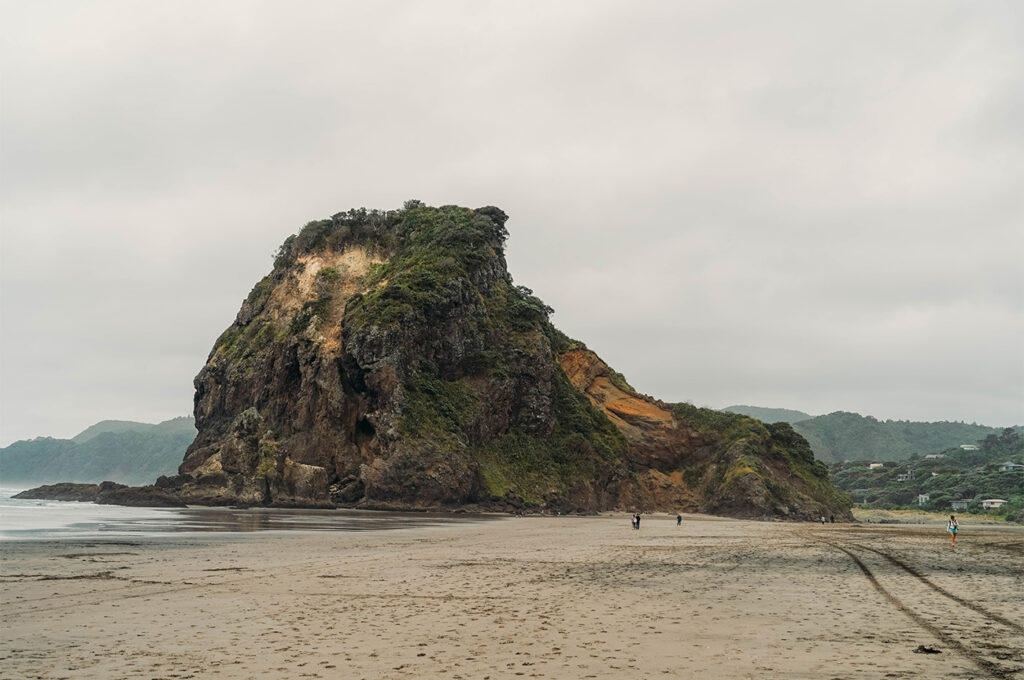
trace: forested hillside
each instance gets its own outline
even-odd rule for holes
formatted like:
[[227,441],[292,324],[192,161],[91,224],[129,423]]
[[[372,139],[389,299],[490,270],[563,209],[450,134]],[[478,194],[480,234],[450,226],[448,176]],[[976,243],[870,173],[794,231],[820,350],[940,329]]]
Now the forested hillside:
[[845,460],[857,460],[896,461],[908,459],[915,454],[933,453],[982,439],[991,434],[999,435],[1003,428],[956,422],[881,421],[869,416],[846,412],[835,412],[796,423],[794,427],[811,445],[817,459],[830,463]]
[[829,463],[846,460],[898,461],[907,459],[915,454],[933,453],[982,439],[992,434],[999,435],[1003,428],[949,421],[927,422],[884,420],[849,412],[838,411],[826,415],[812,416],[800,411],[752,406],[731,406],[721,410],[746,415],[767,422],[786,421],[810,443],[816,459]]
[[733,405],[720,410],[728,412],[744,415],[755,418],[767,423],[786,422],[792,425],[798,422],[812,418],[812,415],[797,410],[781,408],[769,408],[745,405]]
[[27,486],[61,481],[91,483],[109,480],[125,484],[146,484],[161,475],[174,474],[195,434],[194,418],[181,416],[155,425],[128,421],[104,421],[88,428],[72,439],[59,439],[44,437],[16,442],[0,450],[0,484],[9,487]]

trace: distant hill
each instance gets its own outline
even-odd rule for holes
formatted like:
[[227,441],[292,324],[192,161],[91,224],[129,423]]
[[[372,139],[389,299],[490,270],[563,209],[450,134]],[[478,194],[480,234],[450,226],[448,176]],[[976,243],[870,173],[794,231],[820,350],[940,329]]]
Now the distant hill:
[[[838,411],[826,415],[812,416],[797,410],[740,405],[727,407],[723,411],[750,416],[767,423],[787,422],[809,442],[817,460],[831,463],[848,460],[898,461],[907,459],[916,454],[936,453],[965,444],[973,444],[991,435],[1000,435],[1004,428],[948,421],[926,422],[881,420],[855,413]],[[1016,427],[1011,429],[1024,432],[1024,428]]]
[[942,421],[938,422],[880,421],[872,417],[848,412],[836,412],[799,422],[794,427],[811,445],[817,459],[830,463],[845,460],[901,461],[917,454],[935,453],[964,444],[972,444],[989,436],[1001,434],[1004,429],[960,422]]
[[43,484],[61,481],[91,483],[109,480],[126,484],[148,484],[159,476],[175,474],[188,446],[195,437],[196,432],[193,417],[179,417],[157,424],[108,420],[91,426],[70,440],[44,437],[16,442],[0,449],[0,484],[7,486]]
[[[183,417],[173,419],[157,425],[132,421],[110,420],[101,421],[87,428],[70,439],[79,444],[84,443],[104,433],[145,432],[152,432],[156,428],[173,430],[188,425],[194,428],[193,418]],[[182,422],[188,420],[187,424]]]
[[796,410],[780,408],[768,408],[745,405],[733,405],[720,410],[735,413],[752,417],[767,423],[786,422],[792,425],[805,420],[812,419],[812,415]]

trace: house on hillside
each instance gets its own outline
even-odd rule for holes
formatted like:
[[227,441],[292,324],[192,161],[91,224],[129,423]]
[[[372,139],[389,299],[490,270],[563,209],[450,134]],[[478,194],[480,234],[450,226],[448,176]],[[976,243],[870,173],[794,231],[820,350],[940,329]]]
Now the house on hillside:
[[1024,472],[1024,464],[1016,463],[1012,461],[1007,461],[1000,465],[999,472]]
[[884,467],[884,463],[870,463],[868,466],[870,470],[881,469]]
[[1004,499],[987,499],[982,501],[982,509],[998,509],[1002,507],[1008,501]]
[[971,503],[971,499],[963,499],[951,501],[950,505],[953,510],[961,510],[959,511],[967,510],[970,503]]
[[944,454],[927,454],[924,458],[928,460],[933,460],[942,459],[946,457],[946,455]]
[[905,472],[897,475],[897,482],[903,482],[913,480],[915,476],[915,470],[909,469]]
[[967,451],[975,451],[979,450],[979,446],[972,444],[962,444],[958,447],[962,450]]
[[919,505],[926,505],[930,500],[930,494],[920,494],[918,497],[918,501]]

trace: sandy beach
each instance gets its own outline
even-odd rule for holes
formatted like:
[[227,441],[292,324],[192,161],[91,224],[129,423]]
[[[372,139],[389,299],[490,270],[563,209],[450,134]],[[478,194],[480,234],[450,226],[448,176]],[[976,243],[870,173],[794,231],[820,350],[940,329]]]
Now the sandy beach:
[[[438,527],[366,532],[308,532],[148,537],[99,541],[17,541],[0,544],[3,628],[0,644],[0,674],[5,678],[457,678],[495,680],[502,678],[1023,678],[1024,672],[1024,531],[1021,527],[964,526],[954,551],[941,525],[914,526],[765,523],[686,515],[681,528],[668,516],[645,516],[640,531],[633,531],[626,516],[512,519]],[[941,653],[914,652],[923,646]]]

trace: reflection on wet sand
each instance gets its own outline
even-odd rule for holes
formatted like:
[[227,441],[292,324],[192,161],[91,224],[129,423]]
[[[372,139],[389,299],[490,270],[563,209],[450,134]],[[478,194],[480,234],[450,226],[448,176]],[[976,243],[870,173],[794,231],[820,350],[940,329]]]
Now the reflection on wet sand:
[[106,521],[99,527],[80,526],[84,529],[93,528],[102,531],[158,533],[171,532],[244,532],[267,531],[370,531],[473,522],[495,518],[487,515],[428,513],[412,513],[377,511],[250,508],[196,508],[166,510],[157,517],[148,517],[141,519],[120,518]]
[[64,540],[126,534],[137,536],[203,532],[238,533],[269,531],[373,531],[458,524],[498,519],[492,515],[343,510],[217,507],[195,507],[179,509],[108,506],[89,503],[0,499],[0,541],[53,539]]
[[370,531],[473,522],[497,518],[492,515],[394,512],[381,511],[282,509],[189,508],[182,510],[171,510],[166,521],[150,519],[126,523],[120,530],[131,530],[131,526],[137,526],[144,531],[167,531],[236,532],[297,530],[316,531]]

